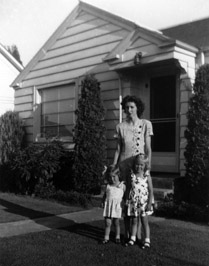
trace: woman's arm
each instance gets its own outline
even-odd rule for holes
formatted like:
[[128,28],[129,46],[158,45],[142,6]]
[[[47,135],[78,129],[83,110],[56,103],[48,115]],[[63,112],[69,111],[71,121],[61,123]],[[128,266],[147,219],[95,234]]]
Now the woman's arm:
[[117,141],[117,145],[114,157],[113,164],[112,165],[116,167],[118,164],[119,159],[121,150],[121,144],[119,140]]
[[148,189],[149,193],[148,200],[148,208],[151,208],[153,201],[153,188],[152,179],[150,175],[148,175]]
[[151,170],[151,159],[152,155],[151,142],[151,136],[147,136],[145,139],[145,152],[148,158],[149,162],[147,169],[147,170]]

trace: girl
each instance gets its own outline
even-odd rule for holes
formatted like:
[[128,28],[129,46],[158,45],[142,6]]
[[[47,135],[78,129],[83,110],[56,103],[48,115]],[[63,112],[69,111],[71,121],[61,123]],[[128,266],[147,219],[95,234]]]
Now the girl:
[[140,226],[141,221],[145,232],[145,240],[142,246],[143,249],[150,247],[150,229],[148,221],[148,215],[152,214],[153,191],[153,187],[151,177],[148,170],[145,173],[146,166],[148,163],[148,158],[140,154],[135,157],[134,166],[134,171],[131,176],[131,187],[127,203],[127,215],[131,217],[131,236],[129,241],[126,245],[131,246],[135,244],[136,239],[137,229],[139,232]]
[[107,170],[108,182],[103,198],[103,202],[102,204],[104,208],[103,215],[105,219],[105,234],[104,239],[102,243],[105,244],[109,243],[109,239],[111,228],[112,222],[114,223],[116,236],[115,237],[115,241],[118,245],[120,242],[120,219],[122,216],[122,202],[124,194],[126,188],[124,184],[124,183],[119,181],[119,169],[111,170],[112,168]]

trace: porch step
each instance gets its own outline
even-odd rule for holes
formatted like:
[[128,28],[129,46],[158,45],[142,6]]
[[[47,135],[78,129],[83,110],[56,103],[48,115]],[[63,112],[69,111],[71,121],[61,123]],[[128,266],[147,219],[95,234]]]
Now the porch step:
[[159,201],[164,199],[167,195],[174,192],[174,180],[180,176],[176,174],[158,173],[151,173],[153,185],[154,195],[155,201]]
[[165,177],[160,177],[152,176],[153,187],[155,188],[168,189],[173,189],[173,183],[175,178],[167,177],[169,178]]
[[152,189],[154,190],[154,200],[157,201],[161,201],[169,194],[173,193],[173,189],[167,189],[157,188]]

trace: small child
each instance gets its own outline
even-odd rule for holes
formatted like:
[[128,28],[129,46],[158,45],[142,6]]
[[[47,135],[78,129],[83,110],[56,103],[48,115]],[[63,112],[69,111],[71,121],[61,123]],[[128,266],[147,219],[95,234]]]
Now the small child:
[[104,208],[103,215],[105,219],[105,234],[104,239],[101,243],[105,244],[109,243],[109,239],[111,228],[112,222],[114,223],[115,227],[115,242],[120,245],[120,219],[122,216],[122,204],[124,193],[126,188],[124,183],[119,181],[119,169],[112,170],[112,168],[109,169],[107,169],[107,174],[108,182],[103,198],[103,202],[102,204]]
[[148,219],[148,215],[151,215],[153,211],[152,207],[153,199],[153,187],[151,177],[149,173],[145,171],[146,167],[148,163],[148,158],[140,154],[135,157],[134,166],[134,170],[131,176],[131,187],[127,204],[127,215],[131,217],[131,236],[129,242],[126,244],[129,246],[133,246],[136,241],[137,230],[138,232],[140,227],[140,223],[141,221],[145,232],[145,240],[142,246],[143,249],[150,247],[150,229]]

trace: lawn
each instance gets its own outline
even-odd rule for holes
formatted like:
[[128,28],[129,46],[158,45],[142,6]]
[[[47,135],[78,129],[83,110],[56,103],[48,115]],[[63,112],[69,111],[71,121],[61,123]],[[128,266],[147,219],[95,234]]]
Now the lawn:
[[[82,266],[86,265],[93,266],[111,265],[152,266],[208,266],[209,256],[209,227],[206,225],[197,224],[190,222],[155,217],[151,217],[150,223],[151,229],[151,241],[152,247],[148,250],[142,250],[136,245],[132,247],[125,247],[121,245],[116,245],[113,241],[106,245],[101,245],[99,241],[103,238],[104,228],[104,223],[102,217],[100,221],[96,221],[84,224],[75,224],[65,228],[34,233],[6,238],[0,238],[0,266],[46,266]],[[121,223],[122,235],[124,230],[122,221]],[[42,208],[42,212],[47,211]],[[43,201],[43,205],[47,202]]]
[[125,247],[121,245],[117,245],[113,242],[106,245],[102,245],[98,242],[103,238],[103,220],[86,224],[82,224],[58,230],[54,230],[1,239],[0,240],[0,266],[9,266],[13,265],[18,266],[42,266],[46,265],[53,266],[61,266],[75,265],[80,266],[87,265],[91,266],[114,265],[124,265],[159,266],[208,266],[209,256],[209,228],[206,226],[201,226],[179,221],[162,219],[151,223],[152,247],[148,250],[141,250],[137,245],[132,247]]

